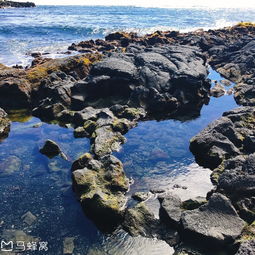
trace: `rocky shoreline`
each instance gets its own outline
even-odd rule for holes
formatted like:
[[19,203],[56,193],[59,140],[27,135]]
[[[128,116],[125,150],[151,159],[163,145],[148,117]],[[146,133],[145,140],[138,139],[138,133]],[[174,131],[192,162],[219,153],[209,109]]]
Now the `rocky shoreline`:
[[[225,249],[231,254],[248,254],[254,252],[255,189],[254,140],[255,125],[254,98],[254,45],[255,25],[248,23],[241,23],[233,27],[215,30],[180,33],[176,31],[158,32],[141,37],[134,33],[119,32],[108,35],[105,40],[87,41],[70,45],[69,50],[81,52],[77,55],[60,59],[47,59],[36,53],[31,67],[25,68],[0,66],[0,107],[4,109],[0,114],[0,133],[3,138],[7,136],[10,124],[4,111],[25,108],[44,121],[56,121],[61,125],[74,127],[74,136],[90,138],[91,149],[72,164],[73,187],[86,214],[104,231],[111,231],[120,225],[132,235],[140,235],[162,239],[176,248],[176,254],[203,254],[187,251],[182,243],[197,243],[197,246],[206,246],[212,249]],[[229,80],[236,83],[234,90],[234,97],[237,103],[243,107],[224,113],[223,117],[211,124],[191,140],[190,148],[198,164],[212,169],[212,181],[215,187],[203,200],[182,201],[176,195],[159,191],[155,192],[160,202],[159,220],[151,212],[145,194],[138,195],[139,202],[132,207],[126,207],[127,201],[126,194],[132,181],[126,177],[122,163],[112,153],[119,150],[122,144],[126,142],[125,134],[140,121],[150,119],[192,119],[198,116],[203,105],[208,103],[211,95],[223,95],[220,85],[211,89],[211,82],[208,78],[208,64]],[[55,144],[53,150],[60,153]],[[43,152],[47,155],[44,147]]]
[[0,3],[0,9],[3,8],[26,8],[35,7],[35,4],[32,2],[21,2],[9,1],[1,0]]

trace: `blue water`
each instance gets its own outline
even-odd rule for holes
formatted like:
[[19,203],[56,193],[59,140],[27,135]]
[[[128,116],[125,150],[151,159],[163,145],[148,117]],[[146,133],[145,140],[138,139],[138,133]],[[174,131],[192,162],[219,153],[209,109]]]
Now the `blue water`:
[[152,8],[130,7],[108,7],[68,6],[39,6],[35,8],[5,9],[0,9],[0,63],[4,63],[9,65],[18,64],[25,64],[29,63],[29,58],[24,58],[26,54],[35,51],[43,51],[55,54],[57,52],[61,53],[67,49],[67,46],[74,42],[92,38],[101,38],[110,32],[120,30],[131,31],[135,31],[143,34],[153,32],[156,30],[167,30],[171,29],[186,30],[192,30],[198,28],[215,28],[233,24],[243,20],[254,21],[255,14],[255,10],[227,9],[219,9],[215,10],[209,9],[170,9]]

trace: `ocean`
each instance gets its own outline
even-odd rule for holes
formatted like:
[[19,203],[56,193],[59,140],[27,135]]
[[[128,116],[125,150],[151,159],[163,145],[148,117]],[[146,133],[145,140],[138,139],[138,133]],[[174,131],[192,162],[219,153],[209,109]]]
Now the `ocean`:
[[12,65],[16,64],[26,66],[31,59],[28,55],[32,52],[37,51],[41,51],[51,53],[53,57],[61,57],[63,53],[71,43],[93,38],[102,38],[108,33],[121,30],[126,31],[134,31],[140,34],[152,33],[157,30],[173,30],[188,31],[200,28],[208,29],[211,28],[218,28],[234,24],[241,21],[254,21],[255,14],[255,10],[241,9],[176,9],[156,8],[101,6],[39,6],[35,8],[5,9],[0,9],[0,62],[8,65]]
[[[62,255],[64,249],[71,249],[75,255],[170,255],[175,251],[162,240],[130,236],[119,228],[113,234],[101,233],[97,228],[83,213],[80,205],[73,193],[70,170],[72,162],[89,149],[90,143],[88,139],[74,139],[73,130],[43,122],[23,111],[9,115],[12,121],[11,130],[8,138],[0,142],[0,204],[0,225],[2,237],[23,237],[26,241],[37,240],[48,242],[47,255]],[[126,7],[44,6],[39,6],[31,9],[0,9],[0,63],[10,66],[16,64],[26,66],[31,60],[30,53],[40,51],[48,54],[52,57],[62,57],[71,43],[94,38],[102,38],[107,34],[114,31],[134,31],[140,34],[152,33],[156,30],[175,30],[188,31],[200,28],[206,29],[223,27],[242,21],[254,21],[255,10],[227,9],[171,9]],[[211,190],[210,171],[197,165],[189,149],[189,140],[211,122],[221,116],[223,112],[238,107],[232,95],[226,95],[219,98],[211,98],[209,104],[203,106],[200,116],[194,119],[184,120],[145,121],[140,123],[126,134],[127,142],[120,151],[114,154],[123,162],[126,175],[134,181],[128,196],[137,191],[146,191],[152,188],[170,189],[179,195],[183,200],[198,196],[204,196]],[[65,161],[60,157],[49,159],[39,153],[39,149],[46,139],[54,139],[71,161]],[[35,222],[29,226],[23,222],[23,215],[30,211],[36,218]],[[209,78],[219,81],[223,79],[218,73],[210,69]],[[37,251],[28,254],[45,254]],[[11,174],[5,174],[5,169],[9,169]],[[185,188],[174,188],[175,185],[180,185]],[[159,205],[155,204],[155,213]],[[33,127],[41,122],[38,128]],[[12,163],[16,167],[13,172]]]

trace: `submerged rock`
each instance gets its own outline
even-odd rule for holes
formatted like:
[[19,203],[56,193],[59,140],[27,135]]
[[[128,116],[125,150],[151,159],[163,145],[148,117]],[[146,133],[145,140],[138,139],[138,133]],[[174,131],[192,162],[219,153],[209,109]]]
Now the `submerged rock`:
[[28,212],[21,216],[21,218],[23,221],[24,222],[28,225],[32,225],[37,219],[38,218],[29,211]]
[[63,254],[73,254],[74,248],[75,248],[74,243],[75,238],[73,237],[66,237],[63,242]]
[[60,154],[61,152],[61,150],[57,143],[51,140],[47,140],[44,145],[40,150],[40,152],[50,158],[52,158]]
[[14,174],[15,172],[19,172],[21,168],[22,164],[22,163],[21,159],[16,156],[12,155],[14,156],[10,156],[0,162],[0,177],[5,177]]
[[181,217],[181,221],[183,229],[183,234],[188,238],[192,238],[200,241],[205,240],[209,245],[219,244],[221,245],[229,243],[233,243],[236,238],[241,235],[241,233],[245,225],[245,223],[238,215],[231,203],[230,200],[221,194],[215,192],[209,200],[208,203],[202,206],[197,209],[183,212]]
[[225,95],[226,91],[225,88],[220,84],[218,83],[217,82],[213,88],[211,88],[210,92],[211,96],[215,97],[217,98],[222,96]]

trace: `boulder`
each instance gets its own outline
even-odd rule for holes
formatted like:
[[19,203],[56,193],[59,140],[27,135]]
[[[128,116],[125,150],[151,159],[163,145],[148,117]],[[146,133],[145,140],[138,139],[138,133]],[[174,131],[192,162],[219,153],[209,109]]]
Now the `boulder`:
[[145,203],[142,202],[137,204],[134,208],[130,208],[126,210],[125,215],[125,219],[123,223],[123,228],[127,231],[133,236],[137,236],[140,235],[149,237],[153,237],[157,228],[158,228],[158,220],[156,220],[152,212],[151,213]]
[[221,118],[208,125],[206,128],[197,135],[191,139],[190,144],[190,149],[199,164],[210,169],[214,169],[220,165],[224,160],[237,156],[240,154],[247,154],[255,152],[254,145],[255,125],[255,109],[251,107],[241,107],[228,112],[225,112]]
[[138,202],[146,201],[149,197],[150,199],[151,193],[149,192],[134,192],[136,193],[132,194],[132,198],[135,200],[140,201]]
[[68,75],[61,71],[56,71],[58,72],[53,72],[48,75],[48,77],[42,80],[38,88],[34,93],[33,98],[33,103],[34,105],[38,105],[38,100],[39,102],[47,98],[50,98],[52,103],[61,103],[66,106],[70,106],[71,102],[71,88],[76,80],[70,75]]
[[182,211],[181,207],[182,203],[181,199],[176,195],[170,193],[166,193],[168,194],[162,198],[161,197],[159,198],[161,203],[160,212],[160,219],[166,223],[170,225],[176,226],[179,224],[181,217]]
[[[234,161],[239,161],[240,163],[240,157],[231,159],[232,162],[226,162],[225,165],[224,172],[220,175],[218,184],[218,188],[222,190],[226,193],[231,195],[232,196],[236,195],[239,196],[242,194],[255,194],[255,153],[249,155],[246,159],[243,159],[242,165],[238,165],[238,163],[234,164]],[[235,168],[232,167],[235,166]]]
[[31,103],[31,90],[32,92],[31,84],[25,79],[21,77],[6,77],[8,78],[4,78],[0,79],[0,107],[12,109],[25,108],[29,107]]
[[40,152],[50,158],[52,158],[60,154],[61,152],[61,150],[57,143],[51,140],[46,140],[45,144],[44,145],[40,150]]
[[208,203],[202,206],[197,209],[183,212],[181,217],[182,229],[183,233],[186,238],[191,238],[200,242],[203,240],[208,244],[213,245],[217,244],[222,245],[233,243],[236,238],[240,235],[245,225],[245,223],[238,215],[236,211],[228,198],[221,194],[216,193],[211,196]]
[[72,167],[73,183],[74,189],[80,199],[83,208],[86,214],[101,228],[109,230],[115,228],[123,220],[124,212],[124,207],[126,200],[124,195],[128,188],[128,180],[125,175],[122,164],[118,159],[113,156],[106,156],[99,161],[93,158],[92,154],[86,154],[74,162]]

